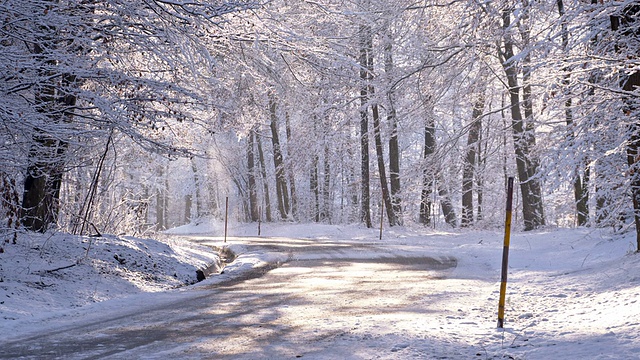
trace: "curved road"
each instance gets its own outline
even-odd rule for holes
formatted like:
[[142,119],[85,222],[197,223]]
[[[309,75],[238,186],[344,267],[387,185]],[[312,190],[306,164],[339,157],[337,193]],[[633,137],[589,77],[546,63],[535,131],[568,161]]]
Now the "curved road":
[[[430,331],[427,327],[440,326],[432,320],[447,316],[442,305],[432,306],[446,298],[448,271],[456,266],[455,258],[434,258],[398,252],[373,244],[351,243],[346,241],[245,238],[231,241],[241,243],[247,252],[271,252],[280,260],[234,277],[227,271],[228,280],[221,283],[196,286],[173,295],[173,299],[129,315],[125,312],[92,322],[79,321],[74,325],[8,342],[0,342],[0,358],[51,359],[203,359],[226,359],[351,358],[355,359],[416,357],[432,359],[434,348],[426,345],[421,348],[409,347]],[[205,243],[212,238],[200,237],[191,240]]]

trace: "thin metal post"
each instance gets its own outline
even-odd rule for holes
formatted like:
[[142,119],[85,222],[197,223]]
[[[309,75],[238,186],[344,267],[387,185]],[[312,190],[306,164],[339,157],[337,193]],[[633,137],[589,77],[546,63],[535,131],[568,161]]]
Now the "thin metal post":
[[227,240],[228,220],[228,207],[229,199],[230,198],[226,197],[225,204],[225,217],[224,236],[224,241],[226,244]]
[[504,328],[504,315],[505,305],[506,289],[508,273],[508,260],[510,240],[510,235],[512,212],[512,208],[513,186],[514,180],[513,176],[508,178],[507,193],[505,228],[504,243],[502,261],[502,268],[500,289],[500,293],[498,315],[498,328]]

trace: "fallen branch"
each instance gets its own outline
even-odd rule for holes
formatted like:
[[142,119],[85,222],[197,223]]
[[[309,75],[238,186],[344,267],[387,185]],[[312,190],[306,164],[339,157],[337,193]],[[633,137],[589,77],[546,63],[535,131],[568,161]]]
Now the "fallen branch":
[[67,269],[73,267],[77,265],[77,263],[66,266],[62,267],[61,267],[54,269],[50,270],[46,270],[46,273],[50,273],[61,270]]

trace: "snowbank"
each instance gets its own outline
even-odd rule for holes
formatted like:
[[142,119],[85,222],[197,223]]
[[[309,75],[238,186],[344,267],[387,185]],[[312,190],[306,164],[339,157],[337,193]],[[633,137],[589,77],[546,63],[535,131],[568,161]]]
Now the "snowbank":
[[4,244],[4,253],[0,254],[0,317],[4,322],[65,309],[80,307],[93,303],[122,297],[143,292],[156,292],[196,283],[196,270],[219,261],[218,253],[211,248],[181,239],[166,238],[159,240],[109,235],[93,238],[58,233],[54,234],[29,234],[20,234],[17,244]]

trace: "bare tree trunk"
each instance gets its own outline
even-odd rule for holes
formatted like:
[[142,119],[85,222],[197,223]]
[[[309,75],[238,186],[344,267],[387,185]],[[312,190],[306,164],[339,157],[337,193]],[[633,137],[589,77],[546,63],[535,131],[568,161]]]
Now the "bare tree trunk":
[[[64,168],[64,159],[68,147],[68,143],[47,135],[39,129],[35,129],[32,146],[29,152],[29,164],[24,183],[22,205],[21,222],[26,229],[33,231],[44,232],[53,224],[57,222],[60,204],[60,193]],[[52,122],[70,121],[70,115],[66,113],[66,109],[74,107],[77,99],[74,95],[66,94],[62,95],[53,83],[41,85],[40,91],[37,95],[35,100],[38,111]],[[63,86],[68,86],[75,82],[75,78],[68,75],[62,75]],[[35,44],[35,54],[39,54],[43,51],[39,44]],[[57,103],[62,97],[63,108]],[[55,67],[55,62],[50,65]],[[52,78],[54,74],[49,74]]]
[[156,192],[156,228],[159,232],[166,229],[166,225],[164,221],[165,217],[164,216],[164,197],[160,188]]
[[484,94],[481,94],[473,104],[472,117],[472,122],[469,129],[466,155],[464,159],[463,168],[462,193],[462,213],[461,224],[463,227],[471,225],[474,221],[473,206],[473,195],[474,175],[476,172],[476,160],[479,153],[479,147],[480,133],[482,122],[482,114],[484,110],[485,103]]
[[[631,123],[627,131],[627,163],[629,167],[629,173],[631,176],[630,186],[634,215],[634,220],[636,231],[636,252],[640,252],[640,119],[636,118]],[[611,16],[611,30],[615,31],[619,37],[637,37],[638,29],[628,29],[629,25],[634,26],[640,12],[640,7],[637,3],[627,5],[621,15]],[[622,90],[630,93],[636,91],[640,86],[640,71],[635,71],[622,80]],[[623,99],[626,105],[625,111],[628,116],[637,116],[638,108],[637,100],[626,95]],[[616,52],[621,48],[616,44]],[[637,59],[637,51],[634,58]]]
[[[527,151],[527,155],[524,159],[527,164],[527,172],[529,187],[528,196],[534,212],[535,224],[533,228],[545,225],[544,210],[542,198],[542,187],[538,177],[539,159],[533,152],[536,144],[534,123],[533,105],[531,83],[531,53],[527,52],[523,59],[522,74],[523,83],[522,92],[522,105],[524,109],[525,119],[525,131],[523,135]],[[529,0],[522,0],[524,9],[521,19],[518,23],[524,48],[529,50],[530,46],[530,38],[529,17],[530,7]]]
[[323,172],[324,170],[323,179],[323,186],[322,191],[323,197],[323,201],[322,220],[327,220],[331,223],[332,209],[330,195],[331,172],[330,161],[330,154],[329,147],[326,141],[324,145]]
[[205,185],[208,195],[208,201],[207,203],[208,211],[213,214],[219,214],[220,194],[218,181],[208,181]]
[[[350,162],[346,172],[347,180],[348,203],[349,209],[349,222],[356,222],[362,220],[360,213],[358,193],[357,168],[352,166],[351,166]],[[347,159],[354,159],[355,157],[354,150],[351,146],[347,146],[345,150]],[[343,169],[344,167],[344,159],[340,159],[343,163]]]
[[430,158],[434,155],[436,146],[435,129],[434,119],[428,116],[425,125],[424,144],[423,161],[424,165],[423,174],[423,186],[421,192],[421,199],[419,217],[419,222],[427,226],[431,225],[432,199],[434,176],[432,167],[433,159]]
[[272,215],[270,198],[268,182],[266,171],[266,165],[262,146],[262,142],[260,134],[256,134],[260,168],[261,174],[261,179],[263,184],[263,188],[265,208],[265,214],[267,222],[272,222]]
[[360,98],[361,102],[360,115],[360,133],[361,155],[361,219],[368,228],[372,228],[372,224],[370,210],[370,190],[369,159],[368,111],[368,102],[369,98],[368,93],[368,59],[372,50],[371,29],[365,26],[361,26],[360,29],[361,42],[360,47],[360,66],[361,94]]
[[[244,219],[250,219],[250,212],[249,205],[247,201],[248,195],[246,194],[246,190],[244,182],[242,177],[238,176],[232,176],[232,181],[236,187],[239,197],[241,203],[242,213],[244,215]],[[229,198],[225,197],[225,212],[227,209],[227,203],[228,199]]]
[[[576,209],[578,226],[584,226],[587,224],[589,215],[588,195],[588,184],[589,170],[585,167],[584,178],[580,174],[580,169],[582,162],[580,158],[574,168],[573,179],[574,197]],[[573,128],[574,126],[572,106],[572,99],[570,93],[566,93],[565,110],[565,118],[568,130],[568,136],[570,143],[574,142],[575,136]],[[563,0],[557,0],[558,11],[561,19],[561,33],[563,50],[568,53],[569,41],[569,34],[566,20],[564,19],[565,13]],[[566,90],[570,84],[570,76],[571,68],[565,67],[562,69],[565,74],[562,83]]]
[[[634,124],[630,125],[629,136],[629,141],[627,145],[627,162],[631,171],[631,193],[634,212],[634,219],[636,230],[636,252],[640,252],[640,169],[640,126],[638,122]],[[640,86],[640,72],[635,72],[625,84],[625,87]]]
[[[440,201],[442,211],[448,224],[453,227],[457,226],[456,214],[450,198],[448,189],[445,181],[439,168],[439,160],[434,159],[437,143],[435,135],[435,122],[430,108],[426,108],[427,114],[425,124],[424,147],[423,160],[424,164],[423,175],[423,186],[421,192],[420,214],[419,219],[420,223],[428,226],[432,224],[431,219],[431,213],[433,205],[431,197],[432,196],[435,182]],[[431,107],[430,101],[426,100],[425,106]]]
[[203,215],[202,203],[201,188],[200,175],[198,169],[198,167],[196,163],[195,158],[191,157],[191,166],[194,178],[194,190],[193,195],[195,198],[196,212],[192,218],[197,218]]
[[151,196],[149,192],[149,188],[147,185],[143,185],[143,198],[141,206],[140,216],[143,220],[143,224],[145,228],[150,227],[151,223],[149,217],[149,205],[151,201]]
[[385,56],[385,72],[387,75],[387,80],[390,87],[387,94],[388,108],[387,120],[391,126],[391,134],[389,140],[389,168],[391,200],[393,212],[396,218],[397,224],[401,225],[403,223],[402,214],[401,189],[400,172],[400,153],[398,141],[398,121],[395,106],[395,93],[391,83],[391,78],[394,68],[392,42],[390,38],[385,44],[384,52]]
[[[0,210],[4,210],[4,214],[0,214],[2,216],[6,219],[6,225],[7,229],[18,229],[19,225],[19,207],[20,201],[15,179],[3,170],[0,170]],[[13,236],[13,243],[15,244],[17,240],[17,231],[14,231]],[[2,248],[1,244],[0,248]]]
[[185,197],[185,204],[184,221],[182,221],[186,224],[190,223],[192,218],[191,209],[193,205],[193,201],[192,200],[193,196],[190,194],[186,194]]
[[[33,149],[30,153],[29,157],[35,161],[29,165],[24,185],[21,220],[23,226],[27,229],[32,231],[45,232],[51,225],[56,223],[58,217],[60,188],[62,177],[62,171],[63,163],[58,158],[58,154],[62,155],[64,151],[55,150],[56,145],[52,145],[57,140],[45,140],[42,137],[36,140],[37,145],[33,146],[41,149],[39,150]],[[54,155],[42,155],[43,151],[51,151]],[[44,158],[49,157],[50,161]]]
[[[542,192],[539,180],[537,176],[538,166],[538,158],[532,153],[532,149],[535,145],[535,138],[533,132],[533,122],[531,100],[531,90],[528,81],[530,70],[526,64],[523,68],[523,82],[524,82],[522,107],[524,107],[526,119],[526,124],[522,116],[520,97],[520,86],[518,82],[518,72],[513,49],[514,43],[509,33],[511,26],[511,9],[503,9],[504,49],[501,53],[504,68],[507,78],[509,89],[511,105],[512,126],[518,173],[522,198],[524,224],[525,230],[532,230],[545,224],[542,200]],[[528,54],[525,58],[525,65],[527,62]]]
[[478,156],[477,163],[478,163],[476,175],[477,201],[477,221],[482,221],[484,216],[483,211],[483,205],[484,183],[484,172],[486,168],[486,162],[487,154],[484,147],[482,145],[483,138],[482,131],[482,124],[481,122],[479,131],[478,148]]
[[438,176],[438,194],[440,198],[440,201],[443,214],[445,217],[445,222],[454,228],[457,227],[457,218],[453,204],[451,200],[447,186],[447,184],[440,174]]
[[167,220],[166,216],[167,202],[167,197],[165,193],[167,192],[165,180],[166,175],[163,167],[159,167],[159,177],[161,185],[157,188],[156,193],[156,228],[158,231],[167,230]]
[[[503,173],[504,187],[505,193],[508,189],[508,179],[510,176],[508,169],[508,152],[507,148],[508,144],[508,136],[506,130],[502,135],[502,143],[503,147],[502,156],[502,167]],[[505,112],[505,108],[506,102],[504,92],[501,97],[501,116],[503,129],[508,129],[508,124],[507,117]]]
[[[382,197],[390,226],[394,226],[399,225],[397,221],[391,201],[391,197],[389,191],[384,160],[384,152],[381,137],[379,113],[378,112],[378,105],[375,103],[372,107],[373,120],[374,124],[374,139],[377,158],[377,162],[381,189],[382,193]],[[369,87],[369,94],[374,94],[373,85]]]
[[248,135],[247,152],[248,179],[249,195],[249,211],[250,219],[253,223],[259,220],[259,209],[257,198],[257,192],[255,176],[255,165],[254,144],[254,140],[255,136],[253,130],[251,130]]
[[277,119],[275,95],[270,93],[269,100],[270,116],[271,120],[270,124],[272,139],[274,157],[274,161],[276,180],[276,192],[278,199],[278,208],[281,220],[286,220],[290,214],[290,205],[287,184],[285,176],[284,161],[279,140]]
[[[374,139],[382,196],[390,226],[397,226],[397,221],[391,201],[386,173],[384,158],[384,151],[382,143],[380,118],[378,105],[375,99],[375,89],[373,85],[374,60],[373,55],[373,43],[371,29],[370,27],[363,27],[362,38],[363,48],[365,48],[364,54],[361,54],[361,66],[365,66],[365,70],[364,75],[361,69],[361,79],[364,77],[366,85],[366,92],[367,100],[374,102],[371,104],[372,112]],[[365,104],[365,112],[367,104]]]
[[312,161],[310,176],[310,191],[312,195],[313,200],[312,207],[312,215],[315,222],[320,222],[319,195],[319,185],[318,166],[319,158],[317,154],[313,154]]
[[[297,206],[297,196],[295,184],[295,170],[292,164],[287,171],[291,192],[291,208],[293,219],[297,218],[298,211]],[[286,130],[286,136],[287,140],[288,150],[291,151],[291,145],[293,141],[291,129],[290,124],[290,119],[288,113],[287,113],[285,118],[286,120],[285,126]],[[289,159],[291,159],[291,153],[289,153]]]
[[163,211],[164,221],[165,226],[167,229],[171,227],[172,223],[170,222],[169,211],[169,166],[168,164],[165,168],[164,182],[163,191],[163,198],[164,196],[163,203],[164,207]]

